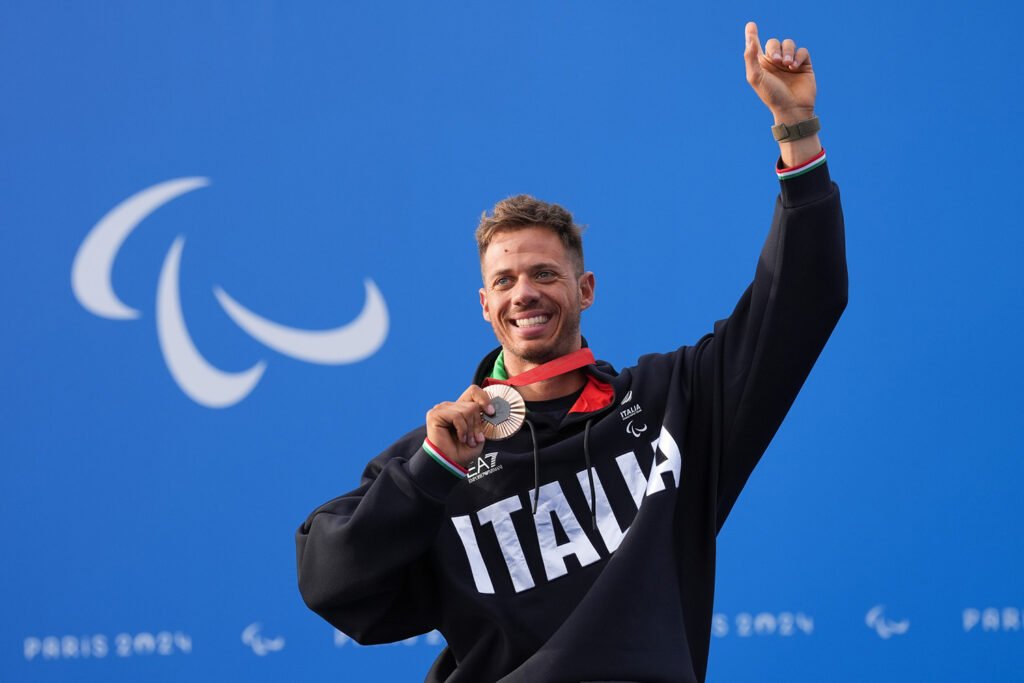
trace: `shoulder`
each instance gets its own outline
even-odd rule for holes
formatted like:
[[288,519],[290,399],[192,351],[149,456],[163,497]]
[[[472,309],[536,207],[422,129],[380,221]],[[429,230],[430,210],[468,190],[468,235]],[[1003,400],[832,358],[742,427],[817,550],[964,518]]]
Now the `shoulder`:
[[650,353],[640,356],[634,365],[623,368],[618,379],[623,382],[624,388],[632,388],[647,394],[664,395],[672,392],[673,388],[684,388],[690,386],[702,364],[700,359],[712,348],[714,333],[708,333],[694,344],[681,346],[672,351]]
[[681,346],[673,351],[648,353],[640,356],[635,365],[623,369],[623,374],[631,374],[635,380],[665,377],[681,372],[687,372],[693,365],[695,360],[707,347],[714,337],[714,333],[708,333],[694,344]]

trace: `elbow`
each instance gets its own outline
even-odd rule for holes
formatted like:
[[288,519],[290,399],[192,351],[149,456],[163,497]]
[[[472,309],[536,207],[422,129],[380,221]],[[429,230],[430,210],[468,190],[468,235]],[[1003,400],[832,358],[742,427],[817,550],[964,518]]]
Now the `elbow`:
[[378,619],[377,612],[387,603],[364,585],[350,580],[347,573],[337,564],[318,562],[313,557],[303,557],[300,552],[297,576],[298,589],[304,603],[308,608],[351,639],[362,645],[374,644],[381,641],[375,638],[374,625]]
[[296,535],[296,555],[297,583],[300,595],[308,608],[331,622],[329,614],[334,613],[342,599],[340,588],[342,584],[337,574],[322,557],[318,556],[316,544],[312,543],[306,531],[301,527]]
[[304,602],[308,608],[350,639],[361,645],[372,645],[390,641],[385,637],[381,637],[377,632],[377,627],[380,617],[377,612],[381,607],[372,600],[350,599],[340,591],[327,589],[322,581],[313,586],[306,585],[300,575],[299,588]]
[[834,312],[835,318],[837,322],[844,312],[848,304],[848,284],[846,279],[844,278],[833,299],[833,303],[832,307]]
[[842,316],[848,304],[848,295],[845,285],[841,289],[837,289],[832,296],[822,301],[819,310],[819,319],[823,326],[823,330],[826,339],[831,335]]
[[352,640],[362,645],[375,644],[373,626],[381,603],[364,582],[355,578],[362,574],[344,561],[342,557],[328,550],[331,544],[327,543],[317,534],[312,526],[307,524],[300,528],[296,534],[296,552],[297,586],[304,604],[311,610]]
[[824,317],[829,320],[833,326],[839,321],[848,304],[848,277],[844,261],[828,272],[828,276],[820,279],[816,289],[818,293],[818,306]]
[[836,281],[833,290],[835,295],[837,315],[837,319],[845,310],[848,303],[849,277],[844,248],[843,257],[840,264],[836,269]]
[[297,585],[303,601],[309,609],[333,623],[337,616],[345,612],[351,597],[345,577],[345,573],[334,563],[326,562],[321,558],[303,552],[300,547],[297,569]]
[[319,578],[304,570],[300,563],[298,574],[298,589],[305,605],[314,612],[326,618],[328,614],[334,612],[337,608],[340,597],[336,588],[336,584]]
[[353,640],[361,644],[365,644],[362,639],[363,635],[345,617],[349,611],[341,593],[331,581],[316,580],[300,571],[298,583],[299,591],[305,605],[313,612],[318,615]]

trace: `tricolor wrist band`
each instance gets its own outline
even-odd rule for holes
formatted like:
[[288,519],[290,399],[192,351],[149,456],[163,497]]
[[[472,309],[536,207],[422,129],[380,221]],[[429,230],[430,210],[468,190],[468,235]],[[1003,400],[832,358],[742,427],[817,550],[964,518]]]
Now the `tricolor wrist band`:
[[804,163],[797,166],[785,168],[781,168],[775,167],[779,180],[784,180],[796,177],[805,174],[827,162],[824,147],[819,153]]
[[464,467],[451,459],[447,456],[435,445],[430,442],[429,439],[425,439],[422,446],[424,451],[439,464],[456,477],[464,480],[467,476],[468,470]]

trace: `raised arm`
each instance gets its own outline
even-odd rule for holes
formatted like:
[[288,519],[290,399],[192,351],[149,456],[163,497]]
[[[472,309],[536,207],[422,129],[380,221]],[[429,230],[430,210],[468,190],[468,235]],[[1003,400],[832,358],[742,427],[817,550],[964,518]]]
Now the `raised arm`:
[[[760,255],[753,279],[728,319],[717,322],[712,333],[688,350],[693,408],[690,451],[709,453],[711,474],[717,485],[717,524],[720,528],[746,481],[777,430],[846,306],[847,296],[844,225],[837,187],[832,183],[817,134],[782,143],[779,169],[780,191],[770,229]],[[795,124],[814,115],[815,85],[809,53],[789,39],[767,41],[767,57],[758,42],[756,24],[747,24],[745,58],[748,81],[779,123]]]

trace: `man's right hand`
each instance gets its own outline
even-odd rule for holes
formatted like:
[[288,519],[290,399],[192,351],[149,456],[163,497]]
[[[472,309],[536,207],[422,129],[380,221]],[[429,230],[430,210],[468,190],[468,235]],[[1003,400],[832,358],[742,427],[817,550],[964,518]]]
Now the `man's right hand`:
[[494,409],[490,402],[490,397],[480,386],[472,385],[455,401],[439,403],[426,414],[426,424],[427,438],[447,456],[465,467],[481,454],[485,439],[482,432],[483,424],[481,411],[493,416]]

